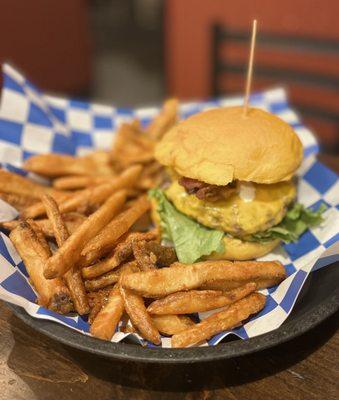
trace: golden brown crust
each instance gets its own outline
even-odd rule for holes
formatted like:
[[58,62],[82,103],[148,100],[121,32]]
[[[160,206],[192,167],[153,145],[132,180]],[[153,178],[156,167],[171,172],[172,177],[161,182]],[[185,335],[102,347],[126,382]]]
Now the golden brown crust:
[[156,147],[155,156],[159,162],[174,169],[180,175],[216,185],[226,185],[234,179],[259,183],[274,183],[290,179],[302,161],[302,145],[298,137],[289,125],[274,115],[255,108],[249,110],[247,117],[242,117],[242,107],[229,107],[211,110],[193,115],[170,130]]

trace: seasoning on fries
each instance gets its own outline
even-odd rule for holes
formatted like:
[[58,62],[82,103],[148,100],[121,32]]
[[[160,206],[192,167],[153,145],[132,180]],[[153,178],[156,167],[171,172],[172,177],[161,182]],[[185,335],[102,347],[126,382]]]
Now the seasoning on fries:
[[146,297],[160,297],[180,291],[200,288],[207,283],[216,280],[226,280],[230,282],[231,289],[242,285],[248,282],[255,282],[261,279],[275,279],[276,284],[282,281],[286,276],[284,267],[278,262],[274,261],[252,262],[254,261],[242,262],[220,261],[208,261],[192,264],[184,264],[176,263],[169,268],[163,268],[159,270],[155,270],[137,273],[122,277],[121,284],[124,288],[133,290]]
[[[109,293],[107,299],[98,312],[91,323],[90,333],[94,336],[106,340],[110,340],[114,333],[117,325],[121,319],[123,315],[125,308],[124,301],[119,290],[119,285],[116,285]],[[128,274],[137,271],[136,263],[132,262],[125,265],[122,274]]]
[[39,184],[20,175],[1,169],[0,170],[0,192],[14,195],[25,196],[35,199],[39,200],[41,196],[46,193],[54,194],[59,192],[52,188],[44,185]]
[[146,164],[154,160],[154,149],[155,143],[153,140],[142,133],[140,127],[133,123],[123,123],[119,128],[111,152],[111,158],[115,169],[122,170],[133,164],[139,163]]
[[144,196],[138,199],[130,208],[120,214],[115,218],[99,233],[94,237],[88,243],[84,248],[81,253],[86,263],[90,263],[107,254],[113,248],[115,243],[122,235],[126,233],[129,229],[150,207],[150,201]]
[[120,274],[118,271],[114,270],[107,273],[97,278],[91,279],[85,281],[85,286],[87,291],[95,291],[106,287],[114,284],[119,281]]
[[151,304],[147,309],[149,313],[158,315],[175,314],[189,314],[207,311],[226,306],[235,302],[248,295],[256,290],[256,283],[250,282],[242,286],[241,286],[228,292],[205,290],[192,290],[184,292],[178,292],[153,302]]
[[[62,215],[63,220],[67,227],[67,231],[71,234],[77,229],[86,218],[83,214],[72,212],[68,213]],[[40,228],[44,234],[48,238],[54,238],[54,232],[51,224],[48,219],[43,219],[39,220],[35,220],[35,222]],[[0,226],[7,230],[11,231],[17,227],[21,222],[18,220],[14,220],[12,221],[8,221],[0,223]]]
[[113,288],[110,293],[106,304],[98,313],[91,324],[90,331],[91,334],[96,337],[105,340],[109,340],[111,339],[120,320],[124,311],[124,302],[118,288]]
[[23,167],[27,170],[50,178],[68,175],[91,175],[95,174],[110,175],[113,171],[109,163],[109,157],[107,153],[103,152],[93,152],[93,153],[83,157],[73,157],[68,155],[56,154],[47,154],[35,155],[26,160]]
[[156,255],[152,252],[148,252],[146,249],[146,241],[133,241],[132,246],[133,250],[133,254],[136,260],[141,271],[144,271],[151,270],[156,268],[156,263],[157,259]]
[[132,246],[133,241],[147,240],[153,240],[157,238],[157,231],[153,230],[143,233],[135,232],[129,233],[126,238],[117,244],[112,255],[97,263],[87,267],[82,268],[82,274],[85,279],[90,279],[95,278],[108,272],[118,267],[119,266],[130,257],[131,257],[133,253]]
[[102,206],[85,221],[80,226],[73,235],[69,237],[53,256],[49,258],[45,266],[44,274],[47,279],[51,279],[56,277],[61,276],[78,263],[81,253],[86,243],[96,236],[111,220],[121,208],[124,203],[126,196],[125,191],[119,191],[111,196]]
[[[64,278],[70,293],[75,309],[81,316],[89,313],[89,307],[86,295],[85,287],[83,282],[81,273],[78,267],[75,265],[64,274]],[[69,233],[58,208],[57,204],[53,198],[48,195],[44,195],[41,200],[45,206],[47,215],[52,227],[56,241],[59,247],[63,245],[69,237]]]
[[157,345],[161,343],[161,340],[159,332],[147,311],[142,297],[132,291],[125,289],[120,286],[120,292],[123,299],[125,308],[132,322],[134,327],[139,331],[143,338],[148,340]]
[[[1,193],[0,191],[0,199],[9,204],[13,207],[19,212],[21,212],[27,208],[37,203],[37,199],[27,196],[16,194],[10,193],[12,194],[6,193]],[[8,221],[11,222],[13,221]]]
[[181,315],[153,315],[151,316],[153,323],[160,333],[170,336],[177,334],[190,328],[195,325],[191,318],[187,316]]
[[38,295],[38,303],[43,306],[49,308],[54,311],[63,314],[70,312],[73,308],[69,291],[63,281],[59,278],[49,280],[45,278],[43,273],[44,265],[49,256],[46,252],[45,248],[40,243],[36,234],[27,222],[21,222],[19,226],[14,229],[10,234],[10,238],[24,262],[31,281]]
[[[138,165],[136,165],[123,172],[120,176],[113,179],[109,182],[103,184],[88,188],[71,196],[69,194],[66,199],[62,199],[61,200],[56,199],[61,213],[66,213],[80,209],[84,207],[87,209],[101,205],[110,196],[119,189],[123,189],[131,187],[135,182],[140,174],[142,168]],[[42,204],[39,208],[40,204],[36,204],[23,212],[22,215],[26,218],[35,218],[46,213]]]
[[185,347],[200,343],[201,342],[210,338],[220,332],[234,328],[249,317],[249,316],[258,312],[265,306],[265,296],[259,293],[253,293],[248,296],[230,305],[227,309],[213,314],[201,322],[186,330],[172,336],[171,342],[173,347]]
[[105,305],[107,303],[111,288],[105,288],[98,291],[88,293],[87,296],[90,308],[90,311],[88,316],[88,320],[89,324],[92,324],[94,320],[100,311]]
[[159,114],[148,127],[147,131],[152,139],[156,140],[161,139],[166,132],[175,125],[178,119],[178,99],[170,99],[165,102],[162,110]]
[[86,188],[91,186],[95,186],[99,184],[110,182],[114,179],[113,177],[99,176],[92,176],[70,176],[58,178],[53,181],[53,187],[60,190],[77,190]]

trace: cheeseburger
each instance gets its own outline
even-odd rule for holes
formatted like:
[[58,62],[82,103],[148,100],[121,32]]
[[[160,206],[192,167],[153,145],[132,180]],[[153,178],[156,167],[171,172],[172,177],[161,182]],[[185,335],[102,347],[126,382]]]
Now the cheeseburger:
[[274,249],[281,240],[294,241],[311,225],[319,222],[321,209],[315,213],[295,203],[296,189],[293,177],[302,160],[303,152],[302,144],[290,125],[274,115],[256,108],[250,108],[244,117],[242,107],[231,107],[210,110],[194,115],[179,123],[167,132],[155,149],[155,157],[169,172],[170,182],[166,188],[156,189],[150,192],[154,207],[153,217],[160,227],[164,238],[170,240],[175,246],[179,260],[183,262],[193,262],[202,258],[244,260],[260,257]]

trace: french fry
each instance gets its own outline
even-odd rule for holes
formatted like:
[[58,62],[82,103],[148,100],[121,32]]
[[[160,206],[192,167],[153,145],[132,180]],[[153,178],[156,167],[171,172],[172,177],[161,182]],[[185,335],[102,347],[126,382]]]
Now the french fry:
[[[148,313],[144,304],[143,298],[139,295],[127,289],[125,289],[120,286],[120,293],[123,299],[125,309],[131,320],[133,325],[140,333],[142,337],[157,345],[161,343],[161,340],[159,332]],[[124,275],[125,277],[129,275]]]
[[[45,208],[42,202],[38,200],[38,202],[22,210],[20,214],[22,218],[26,219],[29,218],[33,219],[37,217],[45,214]],[[58,193],[53,193],[53,196],[58,205],[59,204],[65,201],[71,197],[76,195],[74,193],[66,192],[60,194]]]
[[52,197],[48,195],[44,195],[42,198],[42,203],[44,204],[47,216],[51,224],[54,235],[58,246],[61,247],[68,238],[69,237],[69,233],[63,220],[57,205],[55,201]]
[[[62,215],[63,220],[66,225],[69,234],[72,234],[81,224],[86,218],[86,217],[78,213],[68,213]],[[42,231],[45,236],[49,238],[53,238],[54,234],[51,223],[48,219],[43,219],[41,220],[35,220],[36,225],[38,225]],[[10,231],[14,229],[20,224],[20,220],[14,220],[12,221],[8,221],[0,223],[0,226],[5,229]]]
[[47,262],[45,266],[44,274],[47,279],[51,279],[63,275],[71,268],[77,264],[80,258],[81,252],[88,241],[95,237],[110,221],[122,207],[126,197],[126,193],[123,191],[119,191],[111,196],[102,206],[85,221],[80,226],[73,235],[68,238],[67,240]]
[[180,315],[152,315],[151,317],[154,324],[160,333],[171,336],[179,333],[195,325],[195,324],[188,316]]
[[[77,229],[86,219],[87,218],[83,215],[75,212],[72,212],[68,213],[62,214],[62,219],[69,233],[69,235],[72,235]],[[35,220],[35,221],[40,227],[44,233],[47,237],[54,237],[54,232],[51,223],[48,219],[44,219],[40,220]]]
[[65,273],[64,278],[68,287],[70,291],[74,306],[79,315],[84,315],[88,314],[90,310],[89,307],[84,286],[84,283],[82,279],[81,271],[75,267]]
[[155,241],[149,241],[146,245],[147,250],[155,254],[157,259],[156,263],[158,267],[165,267],[170,265],[177,261],[177,256],[174,248],[161,245],[161,244]]
[[143,133],[138,125],[134,122],[130,123],[123,123],[119,128],[114,140],[111,152],[111,161],[117,169],[122,170],[133,164],[139,163],[144,164],[154,160],[154,150],[155,142]]
[[85,281],[85,286],[87,291],[94,291],[105,288],[105,287],[110,286],[118,282],[120,275],[119,271],[114,270],[107,273],[97,278],[92,279],[88,280]]
[[164,176],[164,167],[156,161],[152,161],[145,165],[139,180],[138,179],[137,188],[140,190],[148,190],[157,186],[160,185],[163,180]]
[[0,227],[1,227],[9,231],[11,231],[15,229],[15,228],[19,226],[20,222],[20,220],[11,220],[13,221],[8,221],[2,222],[0,223]]
[[0,192],[0,199],[1,199],[12,206],[13,207],[18,211],[20,212],[27,208],[32,206],[38,202],[39,201],[35,198],[31,197],[17,194],[3,193]]
[[241,262],[219,261],[207,261],[194,264],[185,264],[175,263],[171,267],[162,269],[136,273],[126,276],[121,279],[121,284],[124,288],[133,290],[146,297],[162,297],[172,293],[180,291],[200,288],[210,282],[221,280],[233,282],[238,282],[241,287],[246,283],[264,279],[271,279],[275,278],[277,283],[281,281],[286,277],[285,269],[282,264],[276,261],[247,261]]
[[112,255],[104,260],[90,266],[82,268],[82,274],[85,279],[90,279],[95,278],[118,267],[121,263],[128,259],[132,254],[132,244],[133,240],[155,240],[158,236],[158,232],[155,230],[151,230],[153,231],[143,233],[135,232],[129,233],[123,241],[119,242],[115,248],[113,255]]
[[153,269],[156,267],[163,267],[168,266],[178,260],[174,249],[170,247],[166,247],[162,245],[156,241],[134,240],[133,243],[133,253],[136,260],[142,272],[143,271]]
[[94,175],[103,175],[112,176],[116,174],[116,172],[112,166],[109,152],[105,150],[97,150],[90,153],[85,158],[90,159],[93,164],[94,164],[95,168],[91,173]]
[[113,177],[101,176],[68,176],[64,177],[58,178],[53,181],[53,187],[60,190],[68,190],[83,189],[91,186],[95,186],[100,184],[107,183],[114,179]]
[[113,289],[109,288],[105,288],[95,292],[89,292],[87,295],[88,300],[90,308],[90,312],[88,316],[88,320],[89,324],[92,324],[94,320],[100,311],[104,306],[107,303],[110,292]]
[[98,338],[105,340],[110,340],[112,337],[124,311],[124,302],[118,288],[113,288],[109,295],[108,300],[105,306],[99,311],[97,315],[94,319],[91,325],[90,330],[91,335]]
[[[30,225],[32,229],[35,233],[37,237],[39,246],[36,247],[36,250],[40,255],[43,258],[47,257],[48,259],[51,255],[51,250],[49,245],[41,229],[35,222],[35,221],[28,219],[26,222]],[[41,252],[40,248],[42,248],[44,252]]]
[[[90,310],[86,295],[85,287],[83,282],[81,273],[76,265],[74,266],[65,273],[64,278],[69,289],[74,306],[77,312],[81,315],[88,314]],[[51,224],[57,244],[60,248],[65,243],[69,236],[69,233],[54,199],[48,195],[43,195],[42,201],[46,209],[46,212]]]
[[[244,282],[240,280],[218,280],[214,281],[208,282],[206,284],[202,285],[200,289],[207,290],[217,290],[225,292],[230,291],[242,286]],[[278,276],[273,276],[269,278],[258,278],[254,280],[255,285],[256,283],[257,290],[268,288],[274,286],[278,284],[283,280],[282,275],[276,275]]]
[[[110,291],[108,299],[106,303],[98,313],[92,322],[90,332],[94,336],[106,340],[110,340],[115,332],[116,327],[120,320],[124,311],[124,302],[119,290],[119,286],[117,285]],[[126,264],[122,274],[128,274],[133,272],[137,270],[136,263],[132,262]]]
[[259,293],[253,293],[248,296],[230,305],[227,309],[213,314],[201,322],[186,330],[172,336],[171,343],[173,348],[185,347],[199,343],[212,337],[212,336],[224,331],[231,329],[238,325],[249,317],[249,316],[258,312],[265,306],[265,296]]
[[100,290],[117,283],[121,275],[129,271],[134,272],[140,271],[137,267],[137,263],[135,261],[131,261],[124,264],[116,270],[107,273],[97,278],[91,279],[85,281],[85,286],[88,292]]
[[[67,213],[78,209],[83,206],[90,207],[101,205],[105,200],[115,192],[121,189],[129,188],[133,186],[138,178],[142,167],[139,165],[134,165],[109,182],[93,187],[88,188],[75,194],[74,194],[64,201],[57,201],[61,213]],[[35,207],[31,207],[31,210],[27,209],[23,214],[24,217],[34,218],[45,213],[44,207],[38,209],[36,204]]]
[[62,314],[67,313],[72,310],[72,303],[70,297],[69,291],[63,281],[59,278],[48,280],[44,277],[43,273],[44,265],[49,256],[44,248],[39,241],[36,234],[28,223],[24,221],[10,233],[10,238],[24,262],[31,281],[38,295],[38,301],[40,305]]
[[88,323],[91,324],[92,324],[96,317],[99,313],[103,307],[104,306],[103,302],[99,301],[96,301],[90,309],[90,311],[88,317]]
[[96,278],[106,273],[111,271],[116,268],[124,261],[132,255],[131,244],[123,241],[118,243],[114,251],[114,253],[103,260],[96,263],[92,265],[82,268],[82,274],[85,279],[91,279]]
[[33,156],[26,160],[23,166],[26,170],[51,178],[68,175],[86,175],[105,174],[109,174],[113,171],[109,166],[109,154],[104,152],[96,152],[83,157],[73,157],[68,155],[54,154],[42,154]]
[[39,200],[42,195],[46,193],[54,194],[59,192],[52,188],[37,183],[33,181],[18,174],[12,173],[2,169],[0,169],[0,190],[5,193],[14,195],[25,196],[29,198],[33,198]]
[[151,252],[149,253],[146,249],[146,241],[142,240],[143,241],[137,241],[135,240],[132,242],[133,254],[136,260],[141,271],[145,271],[154,269],[156,268],[156,264],[157,258],[155,254]]
[[170,99],[165,102],[162,110],[160,113],[152,122],[148,127],[147,131],[152,139],[156,140],[160,140],[165,133],[173,126],[174,126],[177,121],[178,107],[178,99]]
[[183,292],[179,292],[171,294],[164,298],[155,301],[151,303],[147,310],[151,314],[163,315],[170,314],[187,314],[207,311],[226,306],[235,302],[248,295],[256,290],[256,283],[251,282],[240,287],[228,292],[205,290],[194,290]]
[[120,214],[115,218],[96,236],[88,243],[82,251],[83,261],[87,265],[107,254],[114,246],[116,242],[122,235],[126,233],[131,226],[150,208],[150,203],[146,196],[142,196],[128,209]]

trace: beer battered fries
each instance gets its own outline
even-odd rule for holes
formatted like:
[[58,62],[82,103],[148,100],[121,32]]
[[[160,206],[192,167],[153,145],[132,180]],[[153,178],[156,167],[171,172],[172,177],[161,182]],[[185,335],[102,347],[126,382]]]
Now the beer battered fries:
[[86,263],[90,263],[99,258],[107,254],[114,247],[115,243],[122,235],[126,233],[133,224],[146,212],[150,209],[150,203],[147,197],[141,197],[128,209],[120,214],[115,218],[103,229],[95,236],[88,243],[84,248],[81,253]]
[[170,336],[177,334],[195,325],[193,321],[187,316],[181,315],[152,315],[151,317],[153,323],[160,333]]
[[157,238],[158,232],[154,230],[147,232],[143,233],[135,232],[128,234],[126,238],[122,241],[117,244],[114,250],[113,255],[108,257],[104,260],[88,267],[84,267],[82,270],[82,274],[84,278],[88,279],[95,278],[108,272],[118,267],[121,263],[125,261],[132,256],[133,252],[132,246],[133,242],[153,240]]
[[15,246],[25,264],[28,273],[31,281],[38,295],[38,302],[39,304],[62,314],[70,312],[73,308],[69,291],[63,281],[59,278],[51,280],[46,279],[43,273],[44,265],[50,255],[46,251],[44,247],[39,241],[37,236],[30,225],[26,222],[21,222],[19,226],[14,229],[10,234],[10,238]]
[[[84,215],[77,213],[67,213],[62,215],[63,220],[67,227],[67,231],[71,234],[77,229],[86,218]],[[47,238],[54,238],[54,232],[51,224],[48,219],[42,219],[40,220],[35,220],[35,222],[39,227]],[[7,230],[11,231],[17,227],[20,224],[20,220],[9,221],[0,223],[0,226]]]
[[152,314],[162,315],[171,314],[186,314],[202,312],[211,310],[225,306],[235,302],[248,295],[256,290],[256,283],[250,282],[229,292],[205,290],[194,290],[183,292],[178,292],[161,299],[155,301],[148,307],[147,311]]
[[68,175],[112,175],[113,170],[109,163],[109,155],[105,152],[94,152],[84,157],[73,157],[68,155],[54,154],[44,154],[33,156],[27,160],[25,162],[23,166],[26,170],[48,177],[56,177]]
[[186,347],[210,338],[214,335],[220,332],[231,329],[237,326],[251,315],[260,311],[265,306],[265,296],[258,293],[253,293],[233,304],[223,311],[215,313],[201,322],[190,328],[172,336],[172,347]]
[[[108,182],[92,187],[90,187],[71,196],[64,198],[55,199],[59,205],[59,209],[61,213],[66,213],[83,209],[93,209],[98,206],[99,206],[113,193],[120,189],[130,188],[135,182],[140,174],[142,168],[138,165],[135,165],[122,173],[119,177],[115,178]],[[22,214],[25,218],[35,218],[44,214],[46,210],[40,202],[26,209]]]
[[[71,295],[75,310],[81,315],[88,314],[89,312],[89,308],[84,285],[81,274],[77,266],[74,266],[64,274],[64,278]],[[54,199],[48,195],[43,195],[42,201],[46,209],[46,212],[52,226],[52,228],[57,243],[59,247],[63,245],[69,237],[69,233]]]
[[101,339],[106,340],[110,340],[115,332],[116,327],[120,320],[124,311],[124,302],[118,288],[114,288],[110,293],[106,304],[98,313],[91,324],[90,333],[94,336]]
[[49,279],[61,276],[74,266],[76,266],[80,258],[81,253],[86,243],[96,236],[111,220],[121,208],[125,200],[126,196],[125,191],[119,191],[111,196],[102,206],[85,221],[81,225],[72,236],[71,235],[53,256],[49,258],[45,266],[44,273],[45,277]]
[[162,297],[180,291],[199,288],[211,282],[222,280],[229,282],[229,288],[232,289],[240,286],[246,283],[260,281],[263,279],[275,279],[276,284],[282,281],[286,277],[284,267],[278,262],[241,262],[219,261],[208,261],[188,265],[176,263],[170,268],[166,268],[137,273],[123,277],[121,283],[123,287],[130,289],[146,297]]

